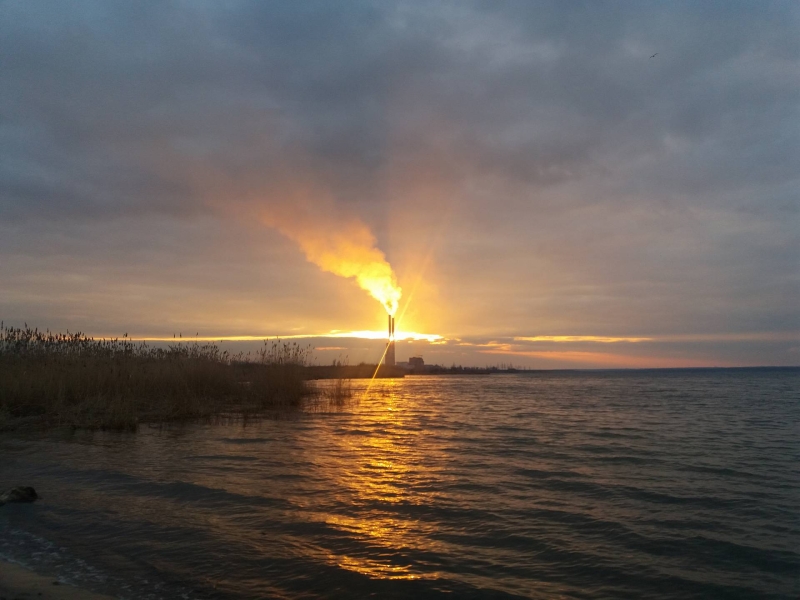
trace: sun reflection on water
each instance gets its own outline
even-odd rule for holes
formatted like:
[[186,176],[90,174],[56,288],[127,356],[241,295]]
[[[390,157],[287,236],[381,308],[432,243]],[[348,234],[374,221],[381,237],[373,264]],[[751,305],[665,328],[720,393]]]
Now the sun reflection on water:
[[361,554],[329,554],[328,559],[343,568],[376,578],[393,579],[437,578],[438,572],[421,572],[402,558],[440,550],[442,545],[430,536],[435,528],[402,509],[403,505],[411,506],[431,503],[433,497],[431,481],[441,479],[434,449],[421,439],[423,433],[414,419],[409,418],[409,403],[414,401],[403,393],[403,382],[399,380],[378,380],[370,390],[370,409],[362,411],[362,422],[356,425],[361,434],[346,433],[335,436],[339,461],[332,470],[338,492],[337,504],[352,507],[349,511],[325,514],[326,524],[361,540],[365,551]]

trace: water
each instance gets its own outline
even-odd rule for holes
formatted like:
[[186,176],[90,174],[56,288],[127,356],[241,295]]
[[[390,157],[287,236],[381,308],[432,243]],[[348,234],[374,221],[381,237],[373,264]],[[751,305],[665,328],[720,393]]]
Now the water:
[[54,576],[127,598],[534,598],[798,598],[800,590],[800,369],[543,373],[500,376],[422,377],[376,382],[368,399],[333,413],[310,412],[251,424],[199,424],[174,428],[142,428],[137,434],[93,433],[0,436],[0,486],[32,484],[43,498],[35,504],[0,507],[0,554]]

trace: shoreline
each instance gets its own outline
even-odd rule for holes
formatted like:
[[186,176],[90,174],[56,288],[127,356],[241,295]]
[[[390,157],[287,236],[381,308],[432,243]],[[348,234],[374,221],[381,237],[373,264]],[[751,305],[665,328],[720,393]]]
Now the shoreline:
[[84,589],[60,582],[57,578],[44,576],[18,564],[9,562],[5,559],[0,558],[0,597],[12,600],[19,598],[40,598],[44,600],[114,600],[112,596],[95,593]]

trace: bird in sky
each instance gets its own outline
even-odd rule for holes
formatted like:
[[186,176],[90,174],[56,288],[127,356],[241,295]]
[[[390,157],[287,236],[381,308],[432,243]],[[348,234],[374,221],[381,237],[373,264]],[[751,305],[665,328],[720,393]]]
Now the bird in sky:
[[655,58],[653,57],[657,56],[658,53],[654,53],[651,57],[650,55],[650,59]]

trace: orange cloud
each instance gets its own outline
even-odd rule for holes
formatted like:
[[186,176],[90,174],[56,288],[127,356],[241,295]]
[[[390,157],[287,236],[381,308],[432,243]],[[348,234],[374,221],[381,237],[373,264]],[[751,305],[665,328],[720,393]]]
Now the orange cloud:
[[520,356],[555,361],[561,361],[583,365],[589,364],[598,367],[643,368],[675,368],[698,367],[721,367],[734,365],[706,359],[695,359],[649,356],[640,356],[598,352],[576,351],[525,351],[513,349],[506,345],[499,345],[498,347],[477,351],[483,354],[491,354]]
[[647,337],[616,337],[594,336],[583,336],[568,335],[564,336],[543,336],[521,337],[513,337],[514,341],[539,342],[586,342],[609,343],[614,343],[625,342],[634,343],[646,341],[653,341],[655,338]]

